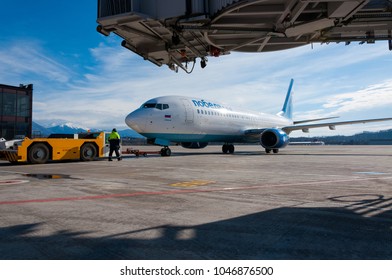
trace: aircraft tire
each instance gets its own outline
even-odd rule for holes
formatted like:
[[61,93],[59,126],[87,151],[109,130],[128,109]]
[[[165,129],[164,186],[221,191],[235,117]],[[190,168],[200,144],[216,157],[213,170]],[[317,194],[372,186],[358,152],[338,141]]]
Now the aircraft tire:
[[279,149],[273,149],[273,153],[276,154],[279,152]]
[[225,143],[222,147],[222,152],[225,154],[227,154],[229,151],[228,145],[226,144]]
[[228,152],[229,154],[233,154],[235,149],[234,145],[230,144],[229,146],[228,144]]
[[161,156],[171,156],[171,149],[167,147],[163,148],[162,147],[160,154],[161,152]]

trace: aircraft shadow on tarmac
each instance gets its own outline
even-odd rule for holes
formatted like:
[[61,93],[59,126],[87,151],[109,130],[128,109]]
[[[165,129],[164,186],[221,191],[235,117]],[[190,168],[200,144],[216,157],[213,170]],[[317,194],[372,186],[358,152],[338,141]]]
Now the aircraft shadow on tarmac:
[[[227,156],[272,156],[298,156],[321,157],[345,157],[349,156],[358,157],[392,157],[392,154],[383,154],[369,153],[369,151],[365,151],[364,153],[337,153],[339,152],[334,153],[328,152],[323,153],[305,152],[307,151],[301,152],[291,152],[281,151],[277,154],[266,154],[265,151],[236,151],[232,154],[223,154],[219,149],[216,151],[187,151],[181,152],[183,151],[178,151],[172,152],[171,157],[179,157],[208,155]],[[147,155],[146,158],[152,158],[161,157],[160,155]],[[130,158],[128,159],[138,158],[133,155],[131,156],[125,155],[124,158]],[[139,158],[144,158],[143,156]]]
[[[279,208],[226,220],[188,227],[166,225],[150,229],[143,229],[97,238],[89,238],[84,236],[88,232],[77,232],[61,231],[53,235],[40,237],[33,233],[40,230],[41,223],[25,224],[0,228],[0,259],[94,259],[236,259],[286,259],[290,260],[333,259],[392,259],[392,213],[390,209],[392,199],[377,195],[360,195],[356,196],[330,198],[331,202],[347,202],[345,207],[315,208]],[[133,233],[147,232],[151,230],[160,230],[161,238],[152,239],[128,238]],[[189,239],[179,238],[184,231],[194,231],[193,237]]]

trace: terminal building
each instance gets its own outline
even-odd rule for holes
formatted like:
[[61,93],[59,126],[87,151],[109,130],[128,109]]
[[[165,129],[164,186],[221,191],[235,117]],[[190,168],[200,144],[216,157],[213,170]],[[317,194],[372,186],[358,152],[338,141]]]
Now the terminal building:
[[33,84],[26,85],[14,86],[0,84],[0,138],[4,138],[8,140],[25,137],[31,137],[32,131],[32,108]]

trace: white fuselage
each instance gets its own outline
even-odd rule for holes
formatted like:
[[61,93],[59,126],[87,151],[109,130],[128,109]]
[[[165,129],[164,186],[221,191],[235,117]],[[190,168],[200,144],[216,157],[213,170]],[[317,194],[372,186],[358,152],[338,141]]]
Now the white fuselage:
[[247,110],[239,109],[208,100],[179,96],[165,96],[152,99],[146,102],[138,109],[129,114],[125,120],[126,124],[137,132],[146,137],[149,143],[165,146],[161,151],[162,156],[169,156],[171,152],[169,148],[170,142],[180,143],[185,148],[203,148],[210,142],[223,142],[222,153],[234,153],[234,145],[230,143],[253,142],[259,142],[267,153],[273,152],[277,153],[279,149],[287,146],[289,142],[289,135],[292,131],[299,130],[306,132],[313,128],[324,127],[335,130],[335,126],[373,122],[391,121],[392,118],[367,119],[335,122],[311,123],[336,117],[331,117],[292,121],[293,112],[292,95],[293,79],[291,79],[283,106],[280,112],[276,115],[254,112]]
[[260,139],[249,138],[244,136],[244,131],[263,128],[277,128],[294,124],[291,120],[281,116],[254,112],[246,110],[241,110],[205,99],[176,96],[165,96],[155,98],[146,102],[138,109],[129,114],[126,118],[126,124],[134,130],[147,138],[163,139],[174,142],[207,142],[216,141],[229,143],[230,142],[256,142]]

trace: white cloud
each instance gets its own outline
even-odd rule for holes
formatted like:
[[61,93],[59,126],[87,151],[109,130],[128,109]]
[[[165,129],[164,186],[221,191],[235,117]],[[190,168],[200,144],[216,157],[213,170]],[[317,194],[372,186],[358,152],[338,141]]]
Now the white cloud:
[[392,104],[392,80],[387,80],[382,83],[378,84],[370,85],[366,88],[358,91],[341,94],[336,95],[328,99],[326,104],[324,104],[324,108],[332,108],[338,114],[349,112],[357,111],[362,112],[372,109],[376,107],[382,107],[386,106],[390,107]]
[[30,42],[14,42],[0,46],[0,60],[2,64],[0,71],[2,78],[17,83],[21,80],[38,79],[46,81],[54,81],[62,83],[68,82],[71,76],[76,74],[72,70],[55,59],[45,55],[45,51],[38,43]]

